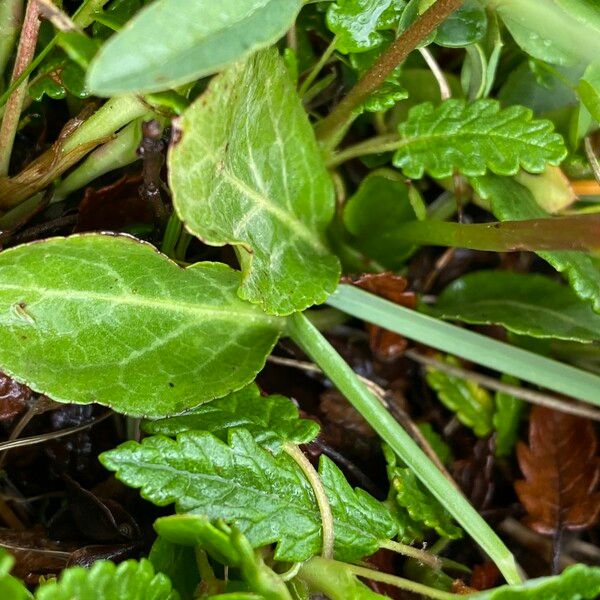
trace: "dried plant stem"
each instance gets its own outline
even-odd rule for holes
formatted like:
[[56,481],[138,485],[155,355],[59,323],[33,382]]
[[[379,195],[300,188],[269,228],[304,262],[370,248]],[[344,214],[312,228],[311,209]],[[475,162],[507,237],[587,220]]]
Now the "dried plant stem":
[[313,490],[321,516],[322,530],[322,557],[326,559],[333,559],[334,547],[334,522],[332,510],[325,490],[322,482],[317,472],[298,446],[287,442],[283,447],[284,451],[293,459],[300,468],[309,482]]
[[448,82],[442,70],[429,49],[425,48],[420,48],[419,51],[432,73],[438,84],[441,100],[448,100],[451,96],[451,90]]
[[332,111],[329,115],[318,124],[316,130],[317,136],[325,148],[332,149],[340,142],[352,120],[355,109],[385,82],[396,67],[405,60],[424,38],[437,28],[447,17],[461,6],[463,0],[438,0],[427,10],[384,52],[374,65],[359,81],[346,96]]
[[587,136],[584,141],[584,146],[587,157],[595,177],[596,181],[600,183],[600,162],[597,157],[590,136]]
[[[20,118],[21,111],[27,88],[27,79],[25,79],[9,98],[0,129],[0,176],[8,174],[12,149]],[[27,68],[33,58],[38,39],[40,24],[40,12],[37,0],[29,0],[27,7],[13,71],[12,80],[17,79]]]
[[89,428],[105,420],[114,413],[109,411],[103,415],[89,422],[79,426],[67,428],[57,431],[14,440],[2,443],[0,443],[0,453],[14,448],[43,443],[50,440],[72,435]]
[[600,410],[581,404],[567,402],[554,396],[502,382],[496,379],[465,368],[454,366],[423,354],[412,349],[405,352],[405,356],[421,364],[460,378],[472,381],[486,388],[508,394],[525,401],[561,412],[600,421]]

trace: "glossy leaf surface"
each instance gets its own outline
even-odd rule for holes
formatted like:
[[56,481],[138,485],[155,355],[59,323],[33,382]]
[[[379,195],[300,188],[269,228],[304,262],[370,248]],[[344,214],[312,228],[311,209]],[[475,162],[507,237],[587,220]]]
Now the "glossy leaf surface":
[[281,326],[279,320],[238,299],[239,274],[228,267],[215,263],[201,263],[186,270],[181,269],[149,245],[125,236],[81,235],[17,247],[0,253],[0,368],[18,380],[58,401],[84,404],[100,403],[126,414],[159,417],[177,413],[240,388],[254,378],[278,337]]
[[284,441],[296,444],[302,444],[310,442],[318,435],[319,427],[315,421],[307,419],[300,419],[297,407],[290,399],[278,395],[262,396],[256,384],[252,384],[239,391],[222,398],[206,403],[183,415],[155,421],[146,421],[142,426],[147,433],[174,436],[184,431],[197,430],[207,431],[226,441],[228,430],[238,427],[242,427],[249,431],[259,444],[273,450],[278,449]]
[[[192,512],[213,519],[223,518],[227,521],[235,521],[254,547],[277,543],[275,556],[278,560],[301,561],[321,551],[321,518],[312,488],[296,464],[285,452],[275,456],[257,444],[248,431],[241,429],[230,432],[228,444],[205,432],[184,432],[174,440],[161,436],[148,437],[140,444],[129,442],[101,455],[101,460],[107,468],[116,472],[118,478],[131,487],[141,488],[143,497],[161,506],[176,503],[178,512]],[[388,510],[363,491],[353,492],[337,468],[326,459],[321,466],[322,479],[332,506],[336,534],[335,553],[342,560],[356,560],[377,550],[380,541],[395,535],[397,525]]]
[[437,178],[449,177],[456,170],[467,176],[484,175],[488,169],[497,174],[514,176],[521,167],[533,173],[542,172],[547,164],[558,164],[567,154],[561,136],[553,131],[553,125],[550,121],[534,119],[531,110],[517,105],[502,109],[497,101],[484,99],[468,104],[463,100],[449,99],[436,108],[428,102],[412,108],[406,121],[399,126],[400,142],[393,160],[395,166],[402,169],[406,176],[416,179],[421,178],[425,172]]
[[247,62],[238,64],[214,79],[206,93],[190,107],[179,123],[181,139],[172,149],[170,155],[170,178],[176,210],[190,231],[211,245],[235,244],[242,266],[243,278],[239,293],[242,298],[261,305],[267,312],[285,315],[324,301],[335,288],[339,277],[339,261],[328,250],[325,240],[325,230],[334,214],[333,186],[325,167],[310,124],[283,63],[275,50],[257,54]]
[[131,92],[149,92],[169,89],[219,71],[229,64],[277,41],[292,24],[302,5],[302,0],[197,0],[183,3],[179,0],[156,0],[133,19],[100,50],[88,73],[88,85],[94,93],[105,96]]
[[435,316],[477,324],[499,324],[515,333],[542,338],[555,338],[587,343],[600,340],[600,316],[594,312],[589,304],[579,299],[570,288],[542,275],[517,273],[505,271],[480,271],[465,275],[445,288],[431,311]]

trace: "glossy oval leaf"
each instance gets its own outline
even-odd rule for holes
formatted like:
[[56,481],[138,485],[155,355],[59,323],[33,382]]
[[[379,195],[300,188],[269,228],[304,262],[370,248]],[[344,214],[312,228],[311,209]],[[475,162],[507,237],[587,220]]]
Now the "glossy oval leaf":
[[227,244],[235,244],[242,267],[243,279],[239,292],[240,297],[261,305],[268,313],[286,315],[324,301],[337,285],[340,271],[339,261],[329,250],[325,241],[325,231],[334,214],[334,196],[332,183],[323,161],[310,124],[282,60],[274,49],[257,54],[246,63],[239,63],[213,79],[207,92],[188,109],[178,125],[181,138],[170,150],[170,181],[176,210],[188,229],[208,244],[219,246]]
[[570,288],[542,275],[495,271],[481,271],[466,275],[450,284],[442,293],[430,311],[436,316],[446,319],[452,319],[474,324],[500,324],[514,333],[542,338],[555,338],[589,343],[600,340],[600,316],[593,311],[590,304],[581,300]]
[[178,86],[217,72],[233,62],[276,42],[292,24],[303,4],[302,0],[197,0],[183,2],[179,0],[156,0],[135,17],[100,50],[88,72],[88,87],[97,95],[109,96],[129,92],[155,92]]
[[183,270],[148,245],[127,236],[83,235],[49,240],[0,252],[0,369],[20,381],[58,401],[84,404],[96,402],[130,415],[159,417],[177,413],[233,391],[253,380],[278,337],[281,325],[279,320],[240,300],[235,293],[240,280],[239,274],[226,266],[215,263],[202,263]]

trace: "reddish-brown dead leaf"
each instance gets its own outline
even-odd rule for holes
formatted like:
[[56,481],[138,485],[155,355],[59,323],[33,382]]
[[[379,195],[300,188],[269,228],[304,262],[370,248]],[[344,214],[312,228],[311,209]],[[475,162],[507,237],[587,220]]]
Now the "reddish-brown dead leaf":
[[475,565],[472,571],[470,586],[476,590],[485,590],[490,589],[500,584],[501,578],[501,574],[497,567],[494,563],[488,561],[482,564]]
[[585,529],[597,523],[600,513],[600,493],[597,489],[600,476],[600,459],[597,455],[598,442],[595,430],[591,421],[535,405],[531,412],[529,430],[529,446],[521,442],[517,447],[517,458],[525,479],[515,482],[515,491],[528,514],[524,523],[539,534],[551,535],[562,529],[573,530]]
[[17,382],[5,374],[0,373],[0,421],[8,420],[18,415],[26,410],[32,394],[28,387]]
[[[405,292],[408,282],[404,277],[389,272],[377,274],[364,274],[352,283],[358,287],[398,304],[410,308],[416,308],[416,296],[413,292]],[[402,355],[407,346],[407,341],[403,336],[371,324],[367,324],[371,349],[376,358],[382,361],[390,361]]]

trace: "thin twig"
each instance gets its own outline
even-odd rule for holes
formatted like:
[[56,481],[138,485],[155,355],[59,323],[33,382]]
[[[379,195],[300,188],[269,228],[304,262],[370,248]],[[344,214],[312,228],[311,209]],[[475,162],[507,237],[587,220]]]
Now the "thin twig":
[[438,84],[440,95],[442,101],[449,99],[451,96],[451,90],[448,81],[439,65],[430,50],[426,48],[420,48],[419,51],[432,73]]
[[96,425],[103,421],[113,414],[113,413],[109,411],[103,415],[89,422],[82,425],[63,429],[58,431],[38,435],[0,443],[0,453],[10,449],[43,443],[50,440],[72,435]]
[[[8,174],[12,149],[17,130],[23,103],[27,90],[27,79],[13,92],[7,103],[0,131],[0,176]],[[41,23],[40,18],[39,5],[37,0],[30,0],[27,7],[12,76],[12,82],[16,79],[26,70],[34,55]]]
[[486,388],[508,394],[525,401],[565,413],[600,421],[600,411],[586,405],[567,402],[554,396],[502,382],[496,379],[465,368],[454,366],[423,354],[415,350],[411,349],[405,352],[404,356],[422,365],[429,366],[446,373],[466,380],[470,380]]
[[419,17],[381,56],[377,61],[327,117],[318,124],[316,130],[317,136],[326,148],[333,148],[339,143],[352,119],[355,109],[359,106],[375,91],[384,83],[398,65],[402,63],[413,50],[452,13],[462,5],[463,0],[438,0]]

